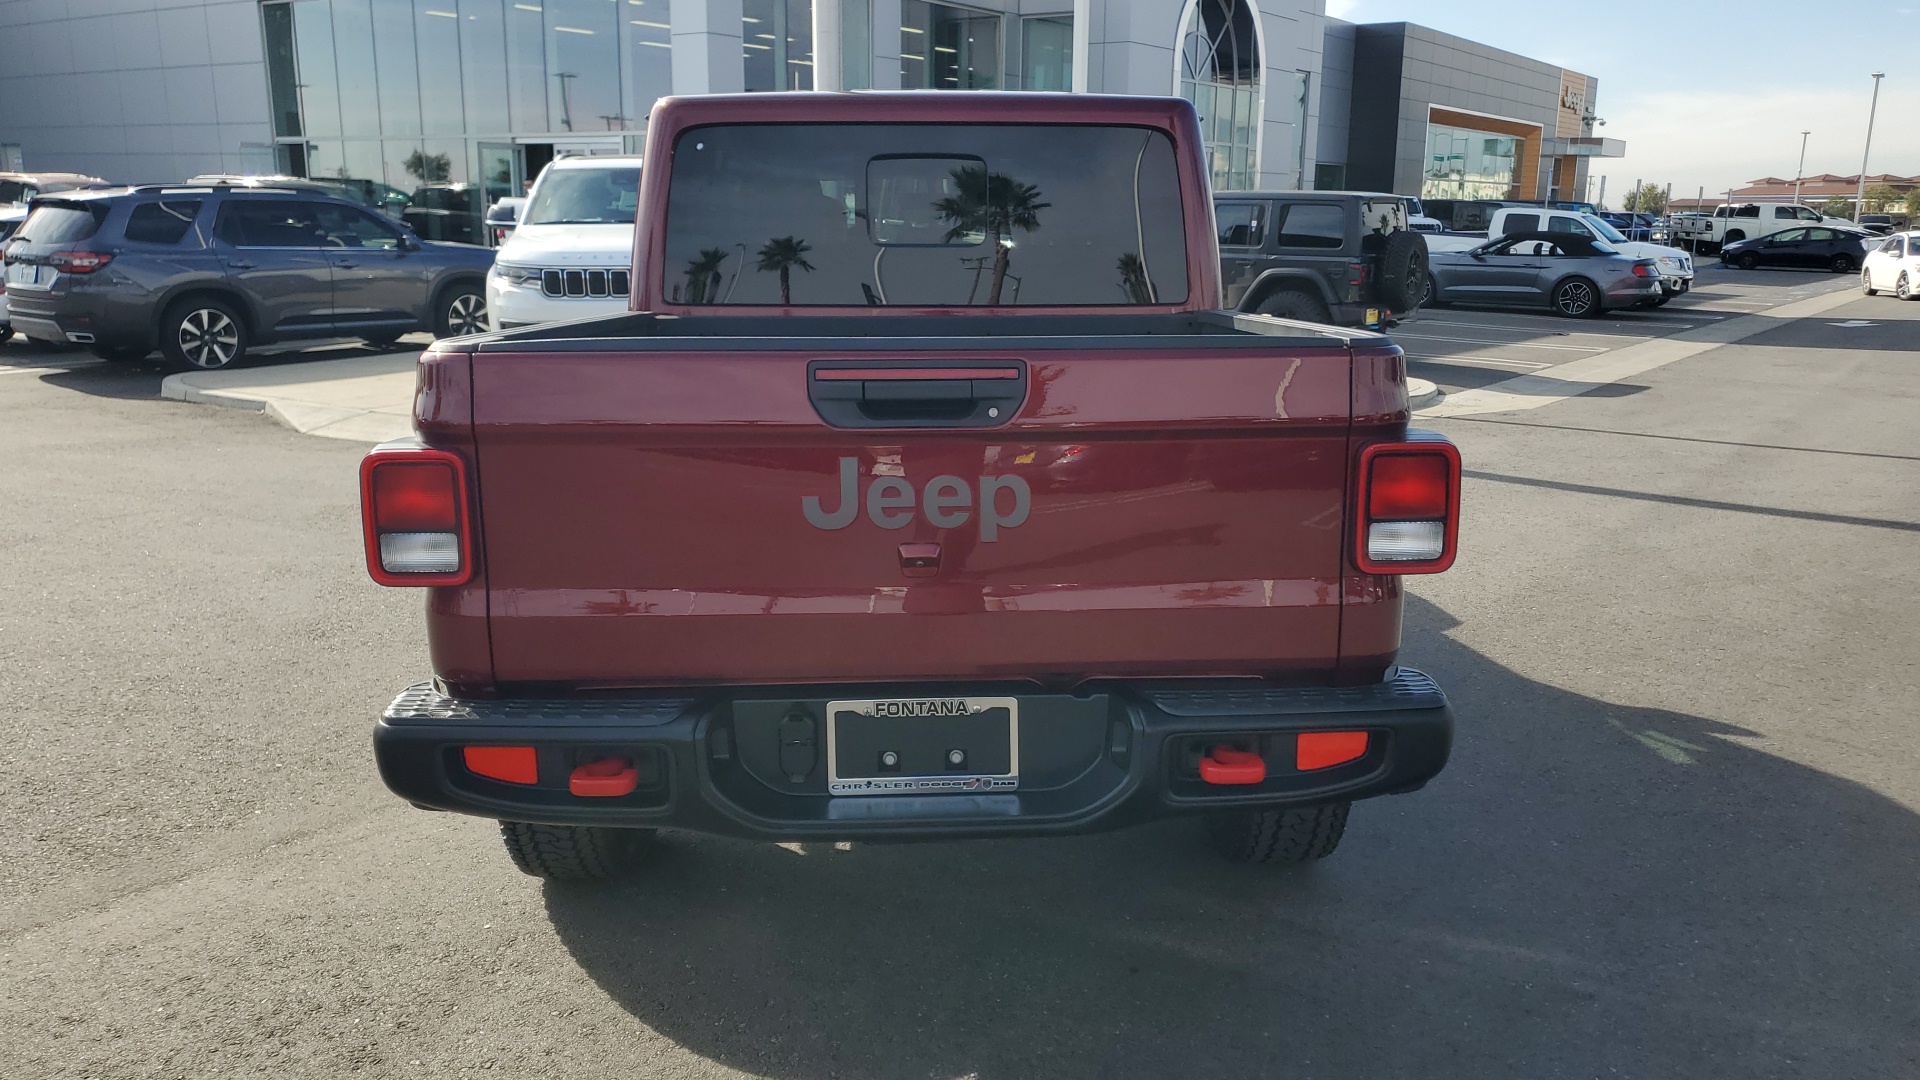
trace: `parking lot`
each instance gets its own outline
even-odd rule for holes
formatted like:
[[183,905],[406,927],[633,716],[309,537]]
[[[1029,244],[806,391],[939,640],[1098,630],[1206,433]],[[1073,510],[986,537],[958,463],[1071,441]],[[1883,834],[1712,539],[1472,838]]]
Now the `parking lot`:
[[843,1078],[1212,1077],[1915,1076],[1920,1065],[1920,777],[1910,743],[1919,704],[1919,461],[1913,449],[1920,305],[1834,293],[1847,284],[1828,276],[1706,270],[1696,294],[1662,311],[1587,322],[1459,309],[1426,316],[1397,336],[1450,397],[1810,300],[1832,303],[1815,317],[1754,319],[1638,374],[1525,410],[1432,416],[1468,461],[1461,562],[1448,574],[1411,583],[1404,657],[1441,678],[1461,719],[1453,763],[1426,791],[1361,804],[1332,860],[1281,872],[1218,864],[1189,820],[1085,839],[902,846],[763,845],[673,836],[635,879],[599,889],[545,886],[512,870],[490,822],[412,810],[381,789],[367,740],[380,707],[427,668],[418,595],[367,583],[355,506],[358,443],[298,435],[260,415],[159,399],[160,370],[6,344],[0,369],[0,694],[6,701],[0,815],[0,1077],[590,1076]]
[[1409,354],[1409,374],[1432,381],[1449,392],[1486,386],[1517,375],[1544,373],[1569,362],[1588,358],[1853,286],[1852,278],[1814,271],[1741,271],[1720,266],[1710,257],[1700,258],[1694,290],[1655,310],[1614,312],[1591,320],[1572,320],[1551,315],[1482,308],[1427,309],[1391,333]]

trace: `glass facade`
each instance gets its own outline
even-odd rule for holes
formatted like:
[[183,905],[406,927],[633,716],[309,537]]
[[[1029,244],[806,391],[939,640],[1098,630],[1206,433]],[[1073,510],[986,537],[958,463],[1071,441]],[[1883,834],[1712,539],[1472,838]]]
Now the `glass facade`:
[[903,89],[998,89],[1002,87],[1001,14],[915,0],[902,0],[901,64]]
[[744,88],[749,91],[811,90],[814,86],[812,69],[813,54],[812,7],[810,0],[744,0],[742,25]]
[[1427,135],[1426,164],[1421,193],[1421,198],[1472,199],[1509,199],[1515,197],[1520,156],[1525,141],[1517,137],[1430,124]]
[[1180,94],[1194,103],[1200,118],[1215,190],[1250,190],[1257,175],[1257,135],[1261,118],[1261,59],[1252,9],[1241,0],[1198,0],[1191,9],[1181,35],[1179,49]]
[[1032,91],[1072,91],[1073,26],[1071,16],[1028,17],[1022,21],[1023,88]]
[[261,9],[279,170],[296,175],[349,180],[378,207],[431,225],[429,238],[471,241],[480,238],[479,216],[494,199],[513,194],[554,154],[554,143],[634,150],[653,102],[671,91],[670,0],[269,0]]

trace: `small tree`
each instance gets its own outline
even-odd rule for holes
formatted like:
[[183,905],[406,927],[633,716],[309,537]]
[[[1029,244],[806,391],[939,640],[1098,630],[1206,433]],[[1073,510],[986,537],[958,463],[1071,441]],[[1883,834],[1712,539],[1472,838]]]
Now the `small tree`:
[[451,168],[450,156],[444,153],[428,154],[417,148],[403,162],[403,166],[407,172],[423,182],[443,182],[449,179]]
[[1836,195],[1828,198],[1820,209],[1821,214],[1831,217],[1852,218],[1852,203],[1844,196]]
[[1866,188],[1864,194],[1864,212],[1877,213],[1884,212],[1890,205],[1900,198],[1898,192],[1887,183],[1877,183]]
[[1658,214],[1664,214],[1667,209],[1667,199],[1664,190],[1651,183],[1644,183],[1628,192],[1623,201],[1622,210],[1629,212],[1640,212]]
[[782,305],[791,306],[790,270],[795,267],[810,273],[814,268],[803,256],[812,249],[806,241],[790,236],[781,238],[774,238],[759,250],[757,269],[764,272],[778,272]]
[[1920,188],[1916,188],[1907,192],[1903,201],[1903,208],[1909,219],[1910,226],[1913,221],[1920,221]]

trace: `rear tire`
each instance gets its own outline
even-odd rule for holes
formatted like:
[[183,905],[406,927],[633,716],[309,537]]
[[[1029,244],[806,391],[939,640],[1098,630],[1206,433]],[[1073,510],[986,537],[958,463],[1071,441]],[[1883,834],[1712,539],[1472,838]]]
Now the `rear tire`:
[[1915,299],[1917,294],[1914,289],[1908,273],[1903,271],[1895,281],[1894,295],[1902,301]]
[[483,288],[479,284],[461,283],[452,286],[440,295],[436,302],[434,318],[434,334],[437,339],[489,332],[486,297]]
[[183,371],[218,370],[231,367],[244,359],[250,340],[250,333],[239,312],[224,300],[207,297],[186,299],[171,307],[161,322],[161,350],[173,367]]
[[1751,252],[1740,252],[1731,261],[1736,268],[1745,271],[1755,270],[1759,264],[1758,256]]
[[1853,257],[1844,253],[1834,254],[1829,263],[1829,268],[1833,273],[1840,274],[1851,273],[1857,265]]
[[1879,290],[1873,286],[1870,270],[1863,266],[1861,273],[1861,287],[1865,296],[1874,296],[1878,295]]
[[651,830],[626,829],[590,826],[563,826],[507,821],[500,821],[500,828],[507,851],[517,868],[528,875],[554,881],[597,881],[614,877],[634,865],[640,845],[651,835]]
[[1587,318],[1596,317],[1602,313],[1601,295],[1597,286],[1591,280],[1581,277],[1575,277],[1565,280],[1556,286],[1553,293],[1552,306],[1557,313],[1570,318]]
[[1252,864],[1298,864],[1325,858],[1336,850],[1342,838],[1351,806],[1349,801],[1301,809],[1281,809],[1225,813],[1210,816],[1206,823],[1217,852],[1230,861]]
[[13,337],[15,332],[10,325],[0,325],[0,344],[5,343]]
[[1258,313],[1275,317],[1315,323],[1326,324],[1331,322],[1331,316],[1326,304],[1318,298],[1297,289],[1285,289],[1271,295],[1261,302],[1257,309]]

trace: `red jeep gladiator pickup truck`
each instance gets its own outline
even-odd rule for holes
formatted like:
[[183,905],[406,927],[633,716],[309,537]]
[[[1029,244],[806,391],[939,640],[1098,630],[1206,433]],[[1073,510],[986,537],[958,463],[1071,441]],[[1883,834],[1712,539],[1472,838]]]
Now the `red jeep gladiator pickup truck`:
[[1450,442],[1410,430],[1403,353],[1380,335],[1220,311],[1220,275],[1201,129],[1188,102],[1075,94],[754,94],[663,101],[651,115],[628,314],[438,342],[420,360],[415,439],[376,447],[360,469],[367,559],[381,585],[425,586],[433,678],[401,693],[377,724],[374,747],[384,782],[415,805],[497,818],[519,867],[548,878],[598,877],[621,868],[638,837],[659,826],[771,840],[935,839],[1089,832],[1182,813],[1203,817],[1224,854],[1245,861],[1303,861],[1332,852],[1354,799],[1418,789],[1445,765],[1453,726],[1446,698],[1429,677],[1398,664],[1404,574],[1440,572],[1455,558],[1460,463]]

